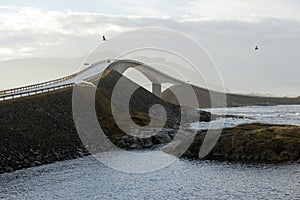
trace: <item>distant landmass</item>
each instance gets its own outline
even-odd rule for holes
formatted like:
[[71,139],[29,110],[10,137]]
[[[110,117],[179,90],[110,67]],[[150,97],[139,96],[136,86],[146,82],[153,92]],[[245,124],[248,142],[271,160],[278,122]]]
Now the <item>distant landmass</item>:
[[[259,96],[247,95],[227,93],[226,94],[219,92],[214,91],[210,91],[206,89],[194,86],[192,86],[198,99],[199,108],[211,108],[211,96],[217,100],[219,99],[222,100],[225,94],[226,99],[226,103],[228,107],[244,106],[252,106],[259,105],[263,106],[280,105],[293,105],[300,104],[300,96],[296,97],[281,97]],[[169,102],[176,104],[175,100],[176,98],[172,91],[184,96],[186,91],[187,85],[175,85],[165,90],[162,94],[162,99]],[[223,102],[215,101],[215,107],[219,107],[223,106]]]

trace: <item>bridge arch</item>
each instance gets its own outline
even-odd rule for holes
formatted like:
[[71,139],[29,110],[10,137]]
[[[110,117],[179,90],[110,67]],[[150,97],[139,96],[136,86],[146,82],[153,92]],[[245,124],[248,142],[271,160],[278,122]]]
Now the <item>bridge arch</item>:
[[152,86],[152,93],[157,96],[160,97],[161,97],[162,89],[162,84],[166,81],[162,81],[162,79],[157,76],[158,72],[156,72],[149,66],[143,63],[137,61],[129,60],[118,60],[120,61],[116,61],[109,65],[109,69],[110,68],[120,73],[120,74],[124,74],[124,72],[131,68],[136,70],[142,74],[151,82]]

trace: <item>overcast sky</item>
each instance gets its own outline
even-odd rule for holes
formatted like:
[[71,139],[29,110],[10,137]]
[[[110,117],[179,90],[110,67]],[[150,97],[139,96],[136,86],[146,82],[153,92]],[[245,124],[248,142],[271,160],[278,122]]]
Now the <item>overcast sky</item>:
[[[0,5],[0,60],[40,57],[45,58],[74,58],[86,55],[101,42],[101,35],[104,34],[109,38],[125,31],[140,27],[163,27],[177,30],[191,37],[203,45],[219,68],[226,87],[233,92],[247,92],[270,93],[277,95],[291,95],[296,96],[300,95],[300,55],[300,1],[296,0],[188,0],[150,0],[146,1],[128,0],[103,0],[99,1],[93,0],[78,1],[74,0],[65,1],[57,0],[46,1],[34,0],[25,1],[9,0],[1,0]],[[2,75],[6,73],[6,79],[0,76],[2,85],[8,81],[7,75],[9,70],[13,71],[12,66],[8,69],[0,63],[0,71]],[[35,79],[41,74],[33,73],[27,79]],[[256,43],[261,47],[257,52],[252,49]]]

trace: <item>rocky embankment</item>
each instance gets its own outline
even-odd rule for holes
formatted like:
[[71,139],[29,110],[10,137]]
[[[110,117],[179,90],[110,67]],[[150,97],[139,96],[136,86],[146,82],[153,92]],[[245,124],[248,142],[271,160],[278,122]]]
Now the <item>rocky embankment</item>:
[[72,89],[62,90],[40,95],[0,103],[0,118],[1,122],[0,131],[0,173],[14,171],[20,169],[54,162],[68,159],[72,159],[83,156],[88,154],[81,142],[77,134],[72,118],[72,109],[71,105]]

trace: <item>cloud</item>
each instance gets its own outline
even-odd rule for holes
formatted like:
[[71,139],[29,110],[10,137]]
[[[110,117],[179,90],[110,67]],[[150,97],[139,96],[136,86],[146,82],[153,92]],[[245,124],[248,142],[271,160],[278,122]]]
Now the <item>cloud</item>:
[[199,19],[204,20],[214,20],[225,21],[229,20],[240,21],[246,21],[251,22],[256,21],[262,18],[276,18],[283,19],[300,20],[300,16],[299,9],[300,5],[299,1],[293,0],[282,1],[280,0],[263,0],[265,1],[257,0],[225,0],[227,1],[219,0],[201,0],[197,1],[190,1],[182,8],[187,14],[184,20],[195,20]]
[[[79,43],[81,37],[88,38],[88,37],[99,36],[105,33],[110,34],[114,33],[115,34],[127,30],[127,28],[116,24],[112,23],[114,21],[113,16],[110,21],[101,19],[106,18],[108,16],[94,13],[85,13],[65,11],[49,11],[36,8],[26,7],[21,8],[15,8],[6,12],[0,13],[0,41],[3,46],[5,46],[5,51],[2,47],[4,53],[0,54],[0,60],[8,59],[14,57],[8,56],[13,54],[15,59],[16,58],[24,56],[38,56],[38,52],[43,51],[50,47],[56,47],[73,38],[79,38]],[[77,55],[75,52],[73,56]]]
[[[62,47],[66,48],[66,51],[61,53],[61,56],[79,56],[80,52],[84,54],[94,47],[103,33],[110,36],[138,27],[153,26],[161,26],[183,31],[197,37],[195,33],[201,32],[201,37],[208,37],[207,34],[220,35],[214,32],[222,32],[222,37],[229,35],[239,38],[243,37],[245,30],[254,34],[260,34],[259,38],[267,34],[269,38],[278,36],[296,37],[294,33],[298,32],[295,27],[299,27],[296,21],[300,21],[299,2],[291,0],[283,2],[279,0],[265,0],[267,1],[253,0],[250,3],[243,0],[238,1],[234,0],[223,1],[221,0],[191,0],[187,1],[177,0],[169,0],[161,1],[155,0],[144,2],[138,2],[130,0],[126,0],[121,3],[117,3],[111,0],[104,0],[107,10],[115,10],[119,12],[119,15],[105,14],[93,12],[83,12],[63,10],[48,10],[32,7],[0,6],[0,9],[4,11],[0,13],[0,41],[2,45],[6,50],[0,56],[0,60],[29,56],[55,56],[55,49]],[[78,49],[71,49],[65,46],[76,40],[82,44]],[[259,26],[265,23],[265,27]],[[282,34],[277,34],[278,30]],[[76,46],[73,43],[72,48]]]
[[[119,33],[136,28],[154,26],[174,29],[182,32],[192,37],[206,48],[219,67],[225,82],[225,86],[233,91],[252,91],[257,92],[257,87],[262,92],[297,94],[298,79],[300,59],[297,54],[300,50],[300,20],[294,10],[299,8],[299,4],[295,1],[285,7],[275,0],[270,7],[260,1],[253,0],[253,4],[238,3],[229,9],[220,1],[214,0],[210,1],[202,0],[176,4],[167,10],[167,5],[174,5],[169,2],[165,2],[159,7],[158,1],[152,1],[147,8],[141,3],[134,6],[130,0],[126,6],[119,6],[120,15],[114,15],[91,12],[84,12],[60,10],[48,10],[30,7],[1,7],[5,11],[0,13],[0,60],[29,57],[43,57],[66,58],[79,57],[87,54],[100,43],[102,34],[106,35],[108,39]],[[254,53],[253,46],[257,42],[261,47],[260,52]],[[130,15],[124,14],[129,6],[132,11]],[[278,89],[280,87],[291,88],[283,91]],[[228,5],[234,4],[232,0],[228,0]],[[280,6],[283,11],[279,12]]]
[[0,48],[0,55],[7,56],[13,55],[14,53],[14,51],[12,49],[8,48]]

